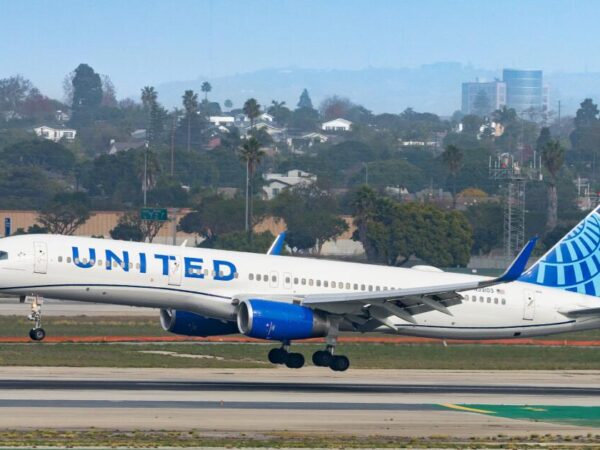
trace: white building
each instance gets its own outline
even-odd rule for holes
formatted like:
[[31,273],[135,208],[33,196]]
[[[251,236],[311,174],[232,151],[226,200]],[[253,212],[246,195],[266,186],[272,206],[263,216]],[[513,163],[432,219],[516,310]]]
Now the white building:
[[277,196],[282,190],[299,185],[310,185],[316,183],[317,179],[317,176],[300,170],[291,170],[284,174],[275,174],[277,173],[264,174],[263,177],[266,183],[263,187],[263,193],[266,199],[270,200]]
[[352,125],[351,121],[342,118],[338,118],[327,122],[322,123],[321,129],[325,131],[350,131]]
[[266,113],[262,113],[259,117],[259,119],[262,119],[263,121],[272,123],[274,121],[274,117],[271,115],[265,112]]
[[235,118],[232,116],[210,116],[208,121],[218,127],[221,126],[233,126],[235,122]]
[[57,142],[63,139],[70,141],[74,140],[77,133],[75,129],[61,128],[54,128],[46,126],[35,127],[34,130],[35,134],[40,137]]

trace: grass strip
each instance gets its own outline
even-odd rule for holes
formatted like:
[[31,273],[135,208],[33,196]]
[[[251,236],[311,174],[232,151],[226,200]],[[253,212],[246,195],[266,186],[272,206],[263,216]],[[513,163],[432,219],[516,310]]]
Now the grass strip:
[[[70,344],[32,343],[24,344],[0,344],[0,366],[35,366],[163,368],[272,368],[277,367],[267,363],[267,352],[277,344],[237,344],[192,342],[188,343]],[[338,353],[349,356],[353,368],[374,369],[443,369],[466,370],[600,370],[600,359],[596,348],[579,347],[487,346],[454,345],[445,347],[440,344],[401,345],[391,344],[343,344],[338,346]],[[295,344],[293,350],[303,353],[309,365],[313,351],[322,349],[322,345],[308,344]]]
[[416,438],[408,436],[380,436],[325,435],[309,433],[292,433],[288,432],[255,434],[249,435],[242,433],[212,434],[196,430],[179,431],[159,430],[135,430],[129,431],[92,429],[88,430],[64,430],[44,429],[40,430],[0,430],[0,446],[4,448],[45,446],[61,448],[93,447],[97,449],[104,447],[111,448],[151,448],[164,447],[187,448],[223,447],[230,448],[417,448],[470,448],[493,449],[504,448],[511,449],[534,448],[573,448],[573,444],[578,448],[596,448],[600,443],[600,435],[576,435],[572,436],[552,435],[534,435],[511,437],[500,435],[483,438],[455,438],[447,436],[434,436],[426,438]]

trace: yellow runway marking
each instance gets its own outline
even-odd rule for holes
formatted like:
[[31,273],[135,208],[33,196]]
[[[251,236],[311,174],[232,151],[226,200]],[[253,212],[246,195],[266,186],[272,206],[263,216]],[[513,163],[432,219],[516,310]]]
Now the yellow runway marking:
[[448,403],[439,405],[447,408],[459,410],[463,411],[479,413],[488,414],[494,414],[494,412],[492,411],[485,410],[467,407]]

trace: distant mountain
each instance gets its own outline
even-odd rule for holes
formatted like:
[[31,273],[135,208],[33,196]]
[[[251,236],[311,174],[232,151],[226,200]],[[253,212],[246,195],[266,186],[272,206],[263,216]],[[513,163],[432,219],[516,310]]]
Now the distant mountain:
[[[208,98],[223,103],[225,99],[231,99],[236,107],[240,107],[247,98],[254,97],[263,105],[270,104],[271,100],[285,101],[289,107],[295,107],[302,89],[307,88],[316,108],[325,97],[335,94],[349,98],[376,113],[388,112],[398,113],[409,107],[419,111],[433,112],[442,115],[449,115],[461,107],[461,83],[478,79],[492,80],[501,77],[501,71],[488,70],[452,62],[443,62],[412,68],[391,69],[379,68],[367,68],[359,70],[320,70],[295,68],[269,69],[209,79],[200,76],[197,80],[167,82],[157,86],[160,100],[168,107],[181,106],[181,97],[186,88],[200,92],[201,83],[207,79],[212,85],[213,89]],[[550,85],[551,108],[556,109],[558,99],[562,101],[562,115],[573,114],[582,100],[588,96],[600,101],[600,73],[551,73],[546,75],[546,83]]]

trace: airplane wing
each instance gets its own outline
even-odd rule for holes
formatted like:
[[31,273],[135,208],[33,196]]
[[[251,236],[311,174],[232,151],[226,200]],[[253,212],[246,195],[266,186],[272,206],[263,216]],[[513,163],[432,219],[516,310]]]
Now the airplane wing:
[[487,287],[510,282],[519,278],[525,269],[527,262],[536,243],[537,237],[528,242],[505,272],[498,278],[437,285],[427,285],[402,289],[371,292],[328,294],[307,294],[299,301],[302,305],[334,314],[358,318],[365,315],[368,310],[368,316],[394,329],[390,316],[395,316],[411,323],[415,323],[413,315],[433,310],[452,315],[448,307],[461,303],[462,297],[459,292]]

